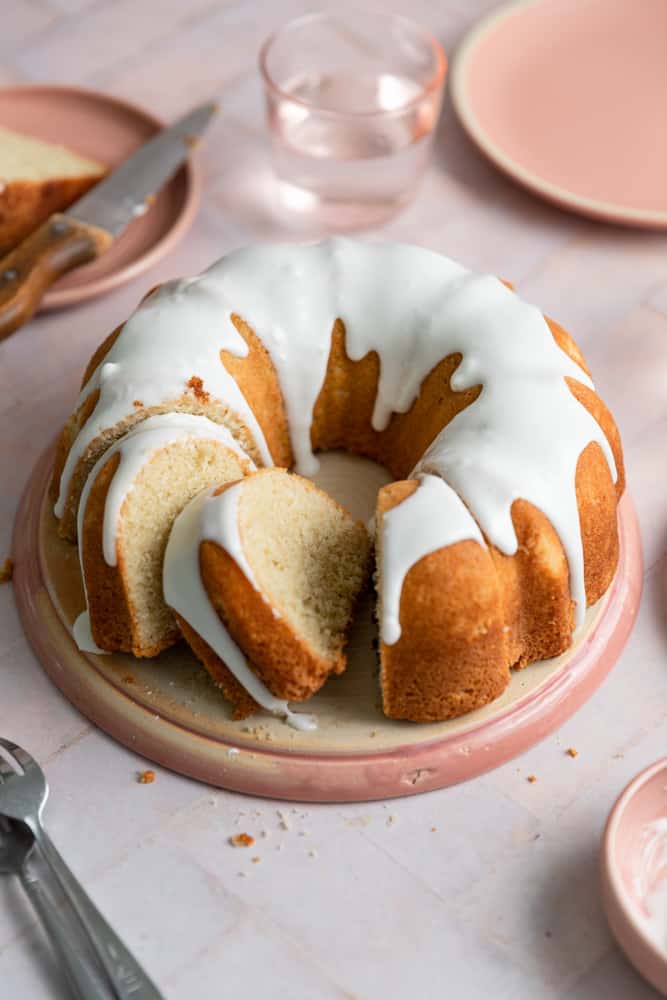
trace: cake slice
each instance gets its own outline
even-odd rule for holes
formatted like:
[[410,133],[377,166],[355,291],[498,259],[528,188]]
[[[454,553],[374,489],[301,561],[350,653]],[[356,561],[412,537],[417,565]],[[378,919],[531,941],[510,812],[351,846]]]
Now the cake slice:
[[0,126],[0,257],[7,253],[54,212],[64,210],[106,174],[106,167],[82,156],[63,146],[49,143]]
[[280,469],[264,469],[250,475],[240,482],[203,493],[192,501],[175,522],[165,556],[164,592],[167,603],[173,608],[185,638],[235,709],[235,718],[243,718],[260,708],[288,716],[287,701],[301,702],[318,690],[330,674],[340,674],[346,667],[345,644],[355,602],[369,574],[370,542],[366,528],[310,481]]
[[88,609],[75,622],[74,637],[81,648],[90,651],[124,651],[139,657],[153,657],[181,637],[171,610],[165,605],[162,588],[162,565],[168,537],[174,520],[189,500],[205,487],[237,479],[255,468],[227,429],[201,416],[178,413],[153,416],[113,445],[97,463],[86,482],[79,507],[79,552]]

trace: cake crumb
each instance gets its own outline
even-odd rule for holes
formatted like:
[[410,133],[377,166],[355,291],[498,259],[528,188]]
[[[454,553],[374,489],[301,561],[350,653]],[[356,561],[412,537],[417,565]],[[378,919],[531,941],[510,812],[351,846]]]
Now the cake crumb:
[[252,846],[255,842],[255,838],[244,832],[235,834],[229,838],[230,844],[235,847],[247,847]]
[[255,856],[251,859],[253,864],[257,864],[261,862],[262,859],[261,856]]
[[532,784],[533,783],[537,782],[537,777],[533,774],[532,774],[527,777],[527,781]]
[[135,408],[142,408],[144,405],[143,401],[139,400],[134,400],[132,404]]
[[6,558],[3,563],[0,569],[0,585],[11,581],[13,576],[14,564],[12,558]]
[[432,826],[430,829],[430,832],[437,832],[437,828],[436,826]]
[[204,384],[201,377],[194,375],[187,381],[187,386],[191,389],[193,394],[197,400],[203,403],[208,403],[211,394],[204,390]]
[[138,783],[145,784],[149,784],[154,782],[156,776],[154,770],[146,770],[138,773],[137,778]]
[[578,756],[578,752],[575,748],[571,746],[566,750],[566,754],[572,758],[576,758]]
[[354,817],[345,821],[348,827],[360,827],[364,828],[370,825],[372,818],[370,815],[363,815]]
[[281,828],[286,831],[291,829],[291,825],[285,813],[281,810],[277,810],[277,814],[279,819]]

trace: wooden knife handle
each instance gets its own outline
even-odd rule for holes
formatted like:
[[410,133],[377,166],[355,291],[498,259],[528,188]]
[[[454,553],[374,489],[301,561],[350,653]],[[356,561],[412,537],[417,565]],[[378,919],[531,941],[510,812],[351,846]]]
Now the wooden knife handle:
[[12,333],[33,315],[47,289],[61,276],[77,266],[92,261],[104,252],[113,241],[112,236],[104,230],[83,223],[63,214],[56,213],[12,251],[0,260],[0,340]]

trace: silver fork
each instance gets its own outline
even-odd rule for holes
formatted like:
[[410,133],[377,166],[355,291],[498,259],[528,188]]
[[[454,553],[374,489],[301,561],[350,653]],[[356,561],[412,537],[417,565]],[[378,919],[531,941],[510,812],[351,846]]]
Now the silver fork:
[[101,979],[102,972],[97,973],[88,960],[77,947],[72,933],[68,929],[57,906],[34,870],[30,870],[26,863],[34,845],[34,837],[26,825],[0,818],[0,873],[18,876],[27,895],[36,912],[65,973],[71,991],[78,1000],[108,1000],[111,995],[108,988]]
[[12,766],[0,756],[0,814],[12,819],[24,822],[32,832],[37,846],[71,905],[94,951],[109,979],[116,1000],[163,1000],[162,996],[121,940],[102,916],[65,863],[42,825],[42,814],[49,790],[45,777],[40,767],[27,751],[6,739],[0,739],[0,744]]

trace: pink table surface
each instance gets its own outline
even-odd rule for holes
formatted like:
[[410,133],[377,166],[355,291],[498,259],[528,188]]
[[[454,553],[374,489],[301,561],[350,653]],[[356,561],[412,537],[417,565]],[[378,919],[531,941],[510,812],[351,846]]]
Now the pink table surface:
[[[458,997],[637,1000],[655,996],[618,953],[604,921],[598,892],[597,850],[607,811],[631,775],[665,753],[662,733],[667,715],[667,519],[664,480],[667,421],[667,236],[622,230],[577,219],[542,204],[494,172],[465,139],[447,103],[434,162],[416,202],[375,237],[420,243],[512,280],[520,293],[560,320],[578,339],[623,432],[629,478],[644,537],[645,589],[637,627],[621,659],[597,695],[556,734],[514,762],[465,785],[400,802],[301,808],[218,792],[158,769],[152,786],[134,782],[144,762],[90,726],[54,689],[31,654],[17,619],[11,586],[0,588],[0,732],[26,744],[45,765],[53,792],[47,815],[50,829],[84,883],[171,999],[246,996],[294,1000]],[[207,0],[7,0],[0,37],[0,83],[58,81],[96,87],[137,100],[168,118],[200,99],[221,94],[224,109],[201,153],[206,204],[186,241],[144,278],[94,303],[39,318],[0,348],[0,555],[8,554],[14,514],[33,463],[70,408],[84,362],[102,335],[125,317],[145,289],[160,279],[198,270],[226,250],[254,239],[285,236],[285,225],[273,209],[255,51],[270,28],[312,5],[305,0],[248,0],[237,4]],[[2,995],[16,1000],[65,996],[41,936],[17,886],[5,880],[0,885],[0,979]],[[450,52],[465,30],[493,4],[452,0],[391,3],[433,28]],[[240,830],[258,838],[251,850],[230,848],[226,838]]]

